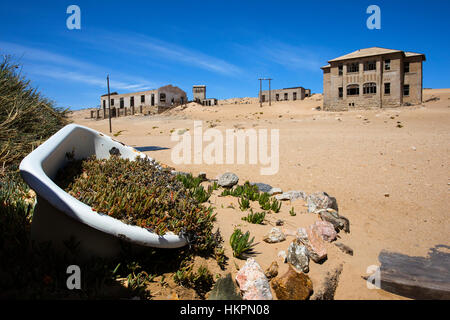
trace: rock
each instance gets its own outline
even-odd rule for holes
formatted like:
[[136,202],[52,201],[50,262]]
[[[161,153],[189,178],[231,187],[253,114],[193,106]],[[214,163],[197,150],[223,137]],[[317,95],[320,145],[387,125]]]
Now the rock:
[[284,224],[283,220],[279,219],[275,222],[276,226],[282,226]]
[[331,242],[335,240],[337,236],[337,232],[335,230],[334,225],[327,221],[316,221],[313,226],[313,227],[317,233],[321,236],[324,241]]
[[278,200],[287,200],[294,201],[300,199],[305,200],[306,198],[307,197],[305,192],[301,191],[290,191],[286,192],[283,192],[285,193],[275,195],[275,198]]
[[278,252],[277,256],[283,259],[284,262],[286,263],[287,256],[286,251],[282,250]]
[[308,252],[305,246],[298,241],[299,240],[296,240],[292,241],[288,248],[288,252],[287,254],[286,261],[290,264],[299,272],[303,272],[305,273],[309,272],[309,261]]
[[235,283],[232,279],[231,273],[228,273],[226,276],[217,280],[208,297],[208,300],[243,300],[239,293],[238,289]]
[[278,228],[274,227],[270,230],[270,232],[264,236],[263,240],[268,243],[277,243],[285,240],[286,238],[286,237],[282,231]]
[[198,176],[198,179],[199,177],[202,181],[206,181],[207,180],[206,173],[204,172],[200,172]]
[[322,239],[320,235],[316,231],[310,226],[305,229],[300,227],[297,231],[297,240],[306,247],[309,256],[314,262],[319,263],[323,261],[327,258],[327,254],[325,246],[325,242]]
[[336,247],[337,247],[343,252],[352,256],[353,256],[353,249],[352,249],[346,245],[340,242],[335,242],[337,243],[334,243]]
[[278,267],[279,267],[277,262],[275,261],[273,261],[269,267],[270,268],[266,269],[265,274],[268,279],[271,279],[277,276],[278,274]]
[[337,211],[333,210],[320,210],[317,212],[322,220],[330,222],[334,227],[336,231],[343,230],[347,233],[351,232],[350,231],[350,224],[348,219],[344,217],[339,215]]
[[288,271],[283,275],[272,280],[271,285],[276,295],[279,300],[305,300],[309,298],[313,290],[312,282],[306,274],[302,273],[298,273],[289,265]]
[[270,288],[268,280],[263,271],[257,262],[252,258],[248,258],[244,266],[240,269],[236,276],[236,281],[238,284],[242,294],[244,300],[272,300],[273,298]]
[[316,213],[318,211],[322,209],[326,209],[331,208],[336,210],[337,211],[338,210],[337,205],[336,199],[332,197],[330,197],[327,193],[323,192],[317,192],[313,194],[312,194],[307,197],[307,200],[308,212],[312,213]]
[[218,184],[219,186],[229,188],[237,184],[239,180],[238,176],[236,174],[229,172],[227,172],[220,176],[218,180]]
[[269,190],[268,194],[272,196],[273,195],[277,195],[282,193],[282,189],[280,188],[271,188],[271,190]]
[[343,264],[341,264],[331,272],[328,272],[324,280],[319,289],[315,290],[314,294],[311,298],[311,300],[334,300],[334,296],[338,285],[339,279],[341,273],[343,268]]
[[267,184],[261,183],[249,183],[252,185],[258,186],[257,187],[260,192],[266,192],[268,193],[272,188],[273,187]]

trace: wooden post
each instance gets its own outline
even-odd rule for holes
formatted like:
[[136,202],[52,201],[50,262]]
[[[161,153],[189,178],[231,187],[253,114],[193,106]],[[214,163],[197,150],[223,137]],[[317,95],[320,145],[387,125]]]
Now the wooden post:
[[109,79],[109,74],[107,77],[108,96],[108,100],[109,116],[109,125],[110,133],[112,133],[111,115],[111,107],[110,96]]
[[141,104],[139,107],[139,113],[141,113],[142,115],[143,111],[143,107]]
[[131,115],[134,115],[135,113],[135,107],[133,106],[131,106]]
[[96,112],[96,119],[99,119],[100,117],[100,109],[97,109]]

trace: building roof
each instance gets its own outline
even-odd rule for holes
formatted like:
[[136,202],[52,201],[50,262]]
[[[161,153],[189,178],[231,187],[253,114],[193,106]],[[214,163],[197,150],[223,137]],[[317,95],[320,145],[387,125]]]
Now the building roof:
[[[415,56],[423,56],[423,57],[425,61],[425,56],[424,54],[409,52],[405,52],[400,50],[390,49],[378,47],[372,47],[370,48],[360,49],[356,51],[350,53],[336,58],[328,61],[329,63],[339,61],[351,59],[355,59],[365,57],[381,55],[387,54],[398,53],[403,53],[406,57]],[[330,66],[328,65],[324,67],[322,67],[322,69]]]

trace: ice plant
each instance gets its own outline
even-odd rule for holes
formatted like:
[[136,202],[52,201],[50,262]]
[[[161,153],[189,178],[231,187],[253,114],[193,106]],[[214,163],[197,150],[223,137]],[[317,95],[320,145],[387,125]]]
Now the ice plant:
[[[106,214],[125,223],[139,226],[162,235],[170,231],[176,234],[184,234],[189,240],[191,245],[200,250],[214,249],[215,243],[212,233],[213,223],[215,216],[211,207],[207,207],[201,204],[210,197],[196,181],[179,181],[180,178],[172,174],[166,169],[162,169],[147,159],[137,158],[135,162],[112,155],[110,159],[97,159],[93,157],[82,160],[70,160],[68,165],[58,172],[56,181],[60,187],[82,202],[92,207],[92,209],[100,214]],[[184,183],[193,189],[187,189]]]

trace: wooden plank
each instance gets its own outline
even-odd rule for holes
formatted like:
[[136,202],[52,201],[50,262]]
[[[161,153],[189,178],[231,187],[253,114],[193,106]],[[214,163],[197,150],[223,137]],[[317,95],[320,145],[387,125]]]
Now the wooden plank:
[[444,251],[450,249],[450,247],[443,245],[439,245],[429,250],[429,257],[417,257],[404,255],[404,254],[382,251],[379,256],[379,260],[381,263],[380,271],[381,289],[403,296],[414,299],[450,299],[450,254]]

